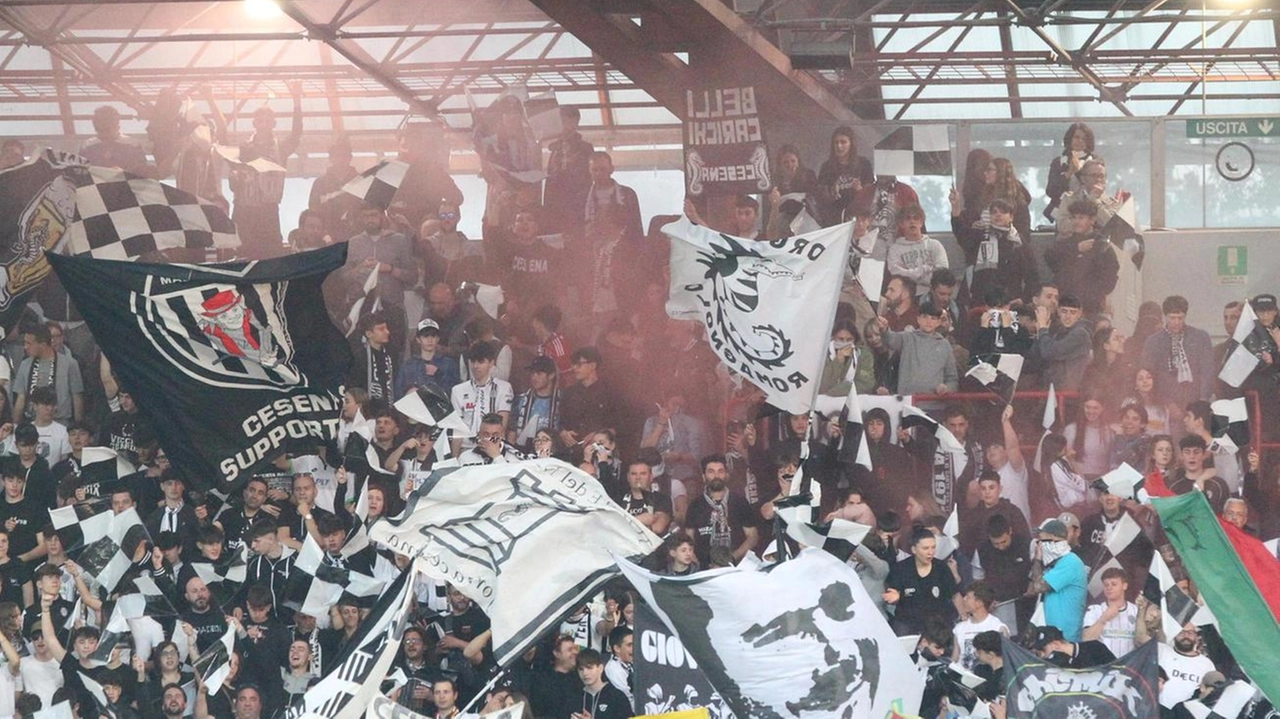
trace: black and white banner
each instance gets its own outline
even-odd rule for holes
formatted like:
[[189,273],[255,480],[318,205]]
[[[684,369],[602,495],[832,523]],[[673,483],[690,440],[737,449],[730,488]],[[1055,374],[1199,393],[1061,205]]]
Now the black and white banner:
[[1002,638],[1004,661],[1004,682],[1007,688],[1006,705],[1008,719],[1068,718],[1087,717],[1094,719],[1160,719],[1159,688],[1157,681],[1158,655],[1158,642],[1150,642],[1111,663],[1091,668],[1068,669],[1055,666],[1029,652],[1006,638]]
[[719,358],[732,370],[762,388],[770,404],[786,412],[798,414],[809,412],[826,357],[830,326],[840,290],[851,231],[850,223],[768,242],[732,237],[692,223],[684,217],[662,229],[671,240],[670,269],[670,292],[666,307],[669,317],[680,320],[696,320],[704,324],[708,341]]
[[768,154],[757,106],[754,86],[720,87],[686,91],[686,108],[684,123],[685,169],[687,193],[694,196],[759,194],[772,188]]
[[515,658],[546,630],[589,597],[616,572],[613,556],[645,556],[661,545],[662,541],[613,502],[598,481],[581,470],[553,458],[437,470],[408,500],[407,509],[398,517],[379,521],[370,528],[370,539],[399,553],[422,558],[418,565],[431,578],[454,584],[490,617],[493,630],[493,653],[500,666]]
[[[818,549],[804,549],[793,559],[761,569],[739,567],[713,570],[686,577],[661,577],[620,558],[618,566],[687,650],[736,716],[763,719],[814,717],[885,717],[895,702],[900,702],[908,715],[919,708],[924,679],[849,565]],[[641,685],[636,693],[642,698],[647,688]]]
[[23,163],[0,171],[0,328],[11,329],[25,307],[28,295],[44,282],[51,272],[45,253],[53,254],[64,244],[67,231],[74,220],[75,206],[75,175],[88,172],[81,158],[45,150]]
[[713,717],[724,719],[735,716],[699,668],[695,659],[685,649],[679,640],[647,604],[638,602],[634,605],[634,678],[637,695],[634,710],[637,715],[656,715],[707,707]]
[[129,387],[174,466],[197,488],[215,478],[229,483],[267,466],[280,452],[294,450],[312,454],[316,446],[332,442],[337,437],[343,385],[351,360],[349,346],[328,318],[320,287],[327,274],[345,263],[345,243],[306,253],[262,261],[210,265],[148,264],[53,256],[49,258],[125,387]]

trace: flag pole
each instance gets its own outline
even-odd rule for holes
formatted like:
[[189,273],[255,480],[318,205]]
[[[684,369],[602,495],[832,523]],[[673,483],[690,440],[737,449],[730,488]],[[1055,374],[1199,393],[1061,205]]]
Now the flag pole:
[[[822,373],[828,360],[826,348],[829,346],[831,333],[840,303],[839,298],[843,289],[843,266],[847,266],[850,243],[854,242],[853,235],[856,222],[850,221],[848,225],[848,234],[846,239],[845,256],[842,261],[841,281],[835,286],[836,301],[832,303],[830,312],[823,326],[824,330],[821,334],[822,345],[818,350],[822,359],[809,400],[808,420],[808,436],[801,443],[800,452],[802,479],[808,478],[812,502],[816,501],[820,512],[821,500],[821,491],[817,476],[805,470],[810,463],[808,438],[816,435],[818,427],[816,405],[820,390]],[[784,549],[785,533],[778,535],[775,527],[775,532],[779,550],[779,561],[784,561],[788,552]],[[799,491],[800,487],[793,487],[793,494]],[[855,350],[853,361],[857,361],[857,354]],[[775,525],[778,518],[775,513]]]

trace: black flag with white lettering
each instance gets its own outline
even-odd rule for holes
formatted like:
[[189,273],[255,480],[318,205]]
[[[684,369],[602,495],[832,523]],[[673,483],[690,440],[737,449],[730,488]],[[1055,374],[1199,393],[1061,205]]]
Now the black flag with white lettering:
[[327,315],[321,290],[326,275],[345,264],[345,243],[306,253],[262,261],[240,261],[208,265],[152,264],[50,256],[50,261],[124,386],[130,391],[173,464],[193,488],[202,488],[215,478],[221,483],[237,483],[285,451],[315,452],[315,447],[332,443],[337,435],[343,383],[351,361],[349,346]]

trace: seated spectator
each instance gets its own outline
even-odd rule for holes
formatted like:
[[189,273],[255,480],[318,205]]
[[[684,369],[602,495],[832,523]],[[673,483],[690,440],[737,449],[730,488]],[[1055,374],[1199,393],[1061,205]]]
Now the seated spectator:
[[1034,644],[1035,653],[1053,665],[1064,668],[1079,669],[1094,667],[1114,661],[1116,658],[1106,645],[1097,640],[1071,640],[1064,637],[1064,633],[1058,626],[1048,625],[1038,629]]
[[1188,622],[1169,644],[1159,644],[1159,665],[1169,678],[1161,686],[1159,700],[1162,707],[1170,708],[1194,696],[1202,680],[1216,669],[1213,661],[1200,650],[1201,634],[1194,624]]

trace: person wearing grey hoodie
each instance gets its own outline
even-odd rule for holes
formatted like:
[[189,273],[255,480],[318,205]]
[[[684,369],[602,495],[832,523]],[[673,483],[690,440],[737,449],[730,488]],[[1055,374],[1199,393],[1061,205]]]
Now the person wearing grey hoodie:
[[888,348],[899,353],[898,393],[902,395],[923,394],[948,394],[958,389],[958,372],[951,343],[938,331],[943,319],[943,310],[927,302],[920,306],[916,320],[917,328],[897,333],[888,329],[888,321],[882,316],[879,321],[883,334],[883,341]]

